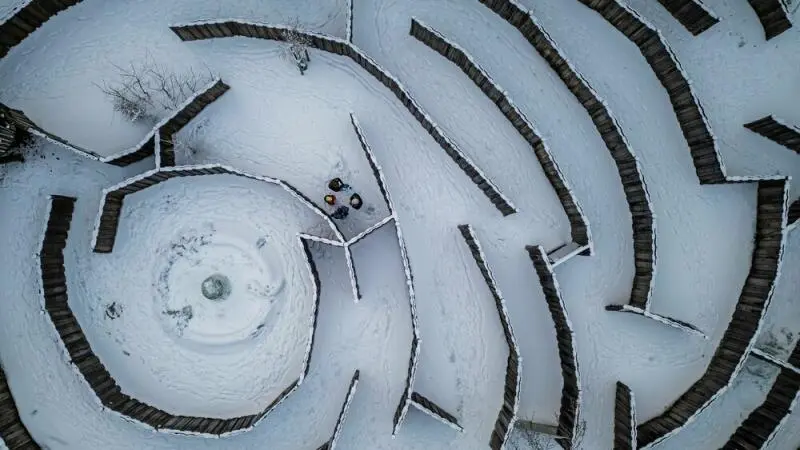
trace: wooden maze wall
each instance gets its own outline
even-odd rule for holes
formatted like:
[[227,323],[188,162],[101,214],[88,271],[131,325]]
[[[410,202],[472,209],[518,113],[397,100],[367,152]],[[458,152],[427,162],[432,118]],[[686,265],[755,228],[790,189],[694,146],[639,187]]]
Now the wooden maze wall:
[[743,365],[751,349],[773,293],[782,257],[786,224],[785,220],[788,189],[788,179],[759,181],[758,186],[758,201],[754,250],[750,269],[730,322],[705,372],[695,383],[663,412],[638,426],[638,444],[643,446],[659,442],[678,431],[712,402],[728,387]]
[[62,196],[52,196],[50,214],[40,254],[43,290],[46,310],[68,353],[71,363],[75,366],[104,406],[118,413],[158,430],[164,430],[214,435],[219,435],[250,428],[267,415],[281,402],[298,387],[308,373],[316,328],[320,297],[319,293],[320,285],[319,277],[306,241],[301,239],[315,287],[315,295],[311,338],[306,353],[304,372],[261,412],[257,414],[231,418],[214,418],[174,415],[138,400],[124,393],[92,349],[69,305],[63,253],[67,240],[75,202],[74,198]]
[[81,2],[81,0],[30,0],[13,15],[0,24],[0,58],[5,57],[12,48],[20,43],[44,23],[60,12],[68,8]]
[[[154,155],[156,148],[159,148],[158,160],[162,166],[171,166],[175,165],[173,136],[230,88],[221,79],[215,79],[201,90],[190,97],[175,111],[161,121],[136,145],[117,154],[106,157],[101,157],[95,152],[75,145],[62,138],[43,129],[30,120],[22,111],[8,108],[0,103],[0,111],[6,114],[14,125],[19,129],[34,133],[69,149],[84,157],[117,166],[127,166]],[[2,153],[3,139],[0,135],[0,153]]]
[[579,417],[581,402],[581,396],[580,377],[573,329],[567,315],[566,307],[562,299],[559,287],[546,253],[542,247],[527,246],[527,250],[537,273],[555,328],[563,383],[560,409],[558,419],[557,435],[564,438],[557,441],[563,447],[568,450],[573,448],[579,424]]
[[[752,412],[737,429],[722,449],[726,450],[757,449],[765,448],[779,428],[792,412],[796,404],[800,390],[800,373],[788,368],[781,368],[780,372],[772,387],[768,393],[763,403]],[[795,347],[789,358],[788,363],[795,368],[800,368],[800,340]]]
[[[446,136],[396,79],[351,43],[337,38],[311,33],[299,32],[310,40],[310,47],[350,58],[393,92],[400,101],[449,156],[480,189],[504,216],[515,213],[516,209],[503,195],[493,183],[470,161],[450,138]],[[224,21],[222,22],[206,22],[172,26],[171,28],[179,38],[185,41],[237,36],[265,39],[284,42],[286,27],[264,25],[239,21]]]
[[689,81],[678,61],[658,31],[652,27],[630,9],[622,5],[616,0],[579,0],[599,14],[636,45],[665,89],[669,98],[681,129],[689,147],[696,173],[701,184],[714,184],[727,182],[727,178],[718,151],[715,138],[710,129],[703,109],[693,92]]
[[531,44],[556,73],[570,91],[586,110],[609,151],[616,164],[632,218],[635,271],[629,304],[643,310],[647,310],[650,301],[656,260],[656,243],[655,226],[649,194],[637,159],[631,150],[626,138],[616,120],[594,90],[585,79],[569,62],[551,39],[528,12],[523,10],[514,2],[507,0],[478,0],[483,4],[514,26]]
[[554,159],[551,152],[533,125],[509,98],[507,94],[474,60],[466,51],[448,40],[438,32],[412,18],[410,31],[411,35],[458,66],[497,107],[531,147],[548,180],[553,187],[570,222],[572,240],[580,246],[589,246],[590,238],[587,220],[564,176]]
[[617,382],[616,387],[614,414],[614,450],[637,450],[636,426],[637,427],[634,396],[629,387],[621,382]]
[[16,406],[15,402],[2,367],[0,367],[0,438],[9,450],[39,450],[41,448],[34,440],[21,420],[19,411]]
[[661,5],[670,12],[670,14],[678,20],[688,31],[694,35],[700,34],[719,22],[719,19],[712,14],[701,2],[703,0],[658,0]]
[[748,0],[748,2],[755,12],[764,29],[766,39],[769,40],[783,33],[793,26],[784,0]]
[[505,301],[497,286],[479,243],[470,225],[459,225],[458,228],[464,239],[495,302],[509,352],[507,360],[503,402],[490,438],[489,447],[493,450],[502,450],[513,428],[518,408],[520,387],[521,357],[505,305]]

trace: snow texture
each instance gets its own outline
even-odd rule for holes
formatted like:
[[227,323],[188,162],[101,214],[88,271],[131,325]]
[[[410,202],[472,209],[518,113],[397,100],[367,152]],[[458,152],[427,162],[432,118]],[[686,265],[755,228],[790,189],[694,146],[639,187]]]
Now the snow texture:
[[[141,449],[164,450],[283,449],[314,448],[328,439],[343,405],[338,393],[358,367],[363,375],[337,443],[342,448],[462,450],[484,448],[503,396],[505,343],[494,305],[475,301],[474,293],[485,288],[454,227],[469,222],[477,229],[505,303],[526,365],[520,384],[518,419],[549,423],[558,410],[561,384],[554,334],[524,246],[533,243],[552,250],[569,240],[569,223],[529,147],[491,102],[458,69],[408,36],[410,17],[419,18],[464,47],[539,130],[593,227],[593,256],[552,261],[572,321],[582,375],[584,449],[608,448],[612,440],[613,385],[620,379],[635,392],[639,420],[657,415],[703,372],[726,327],[752,258],[756,200],[753,183],[701,187],[668,97],[636,47],[599,16],[575,0],[525,0],[554,41],[613,111],[639,160],[658,222],[658,268],[652,293],[653,313],[690,322],[708,334],[708,341],[603,308],[628,296],[634,271],[629,212],[614,164],[582,107],[517,30],[476,1],[353,0],[352,40],[362,54],[394,74],[441,129],[516,205],[518,212],[502,219],[395,96],[351,59],[312,49],[309,69],[304,76],[282,58],[280,42],[238,38],[183,43],[169,29],[170,24],[233,17],[259,23],[288,23],[297,16],[305,30],[348,38],[348,1],[237,0],[225,3],[193,0],[120,2],[86,0],[46,22],[0,61],[0,102],[21,110],[45,130],[106,157],[136,145],[151,128],[123,120],[93,83],[116,80],[114,67],[148,57],[176,69],[208,66],[233,88],[178,135],[197,138],[198,154],[182,165],[222,164],[255,176],[278,176],[313,199],[323,197],[327,180],[340,175],[360,191],[366,206],[341,223],[342,240],[328,234],[329,226],[277,187],[238,177],[188,181],[160,185],[132,197],[120,225],[119,249],[105,256],[91,253],[92,232],[105,189],[154,168],[152,159],[121,168],[85,158],[36,136],[25,151],[26,163],[0,165],[0,244],[4,258],[0,281],[8,295],[0,304],[0,357],[25,425],[41,446],[57,450]],[[259,380],[280,373],[284,362],[302,370],[310,302],[284,303],[280,319],[290,334],[261,333],[262,345],[292,350],[281,357],[197,354],[165,333],[154,307],[151,273],[162,261],[155,250],[182,228],[202,229],[202,216],[220,221],[215,238],[238,241],[258,233],[258,223],[272,224],[291,241],[290,261],[278,265],[284,274],[305,272],[295,240],[309,238],[322,285],[314,350],[303,385],[252,430],[218,439],[155,432],[103,408],[66,358],[57,335],[42,313],[36,257],[51,193],[78,197],[66,254],[71,306],[115,375],[141,385],[142,395],[195,412],[251,411],[277,387]],[[760,21],[745,1],[705,0],[721,22],[693,38],[656,1],[631,0],[624,2],[661,33],[701,101],[731,182],[800,175],[800,157],[741,127],[751,119],[772,114],[800,124],[796,107],[800,33],[796,27],[765,43]],[[726,392],[680,432],[657,446],[658,450],[721,447],[742,420],[762,402],[777,369],[751,357]],[[796,228],[786,235],[785,265],[761,330],[786,328],[797,334],[800,238]],[[426,341],[415,354],[414,391],[424,392],[459,417],[464,433],[455,433],[410,410],[394,440],[392,419],[408,378],[410,341],[420,334]],[[359,116],[392,195],[388,210],[347,116]],[[767,449],[792,449],[800,446],[800,413],[795,407]],[[349,241],[363,299],[355,305],[343,244]],[[115,299],[126,302],[119,319],[106,319],[105,306]],[[305,281],[287,282],[279,296],[309,288]],[[157,355],[128,357],[121,352],[156,346]],[[0,18],[23,2],[0,0]],[[509,440],[508,450],[529,449],[528,443]],[[256,256],[252,239],[239,246]],[[797,199],[800,187],[793,182],[788,198]],[[282,210],[272,199],[283,196],[289,206]]]

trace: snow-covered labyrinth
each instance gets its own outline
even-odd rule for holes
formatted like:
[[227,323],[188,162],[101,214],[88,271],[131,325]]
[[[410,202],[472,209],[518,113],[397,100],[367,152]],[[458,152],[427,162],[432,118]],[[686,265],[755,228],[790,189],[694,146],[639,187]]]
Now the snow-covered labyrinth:
[[[800,447],[800,186],[800,45],[797,0],[110,0],[0,0],[0,449],[549,449],[794,449]],[[342,219],[335,210],[357,191],[364,203]],[[338,176],[350,187],[333,193],[327,183]]]

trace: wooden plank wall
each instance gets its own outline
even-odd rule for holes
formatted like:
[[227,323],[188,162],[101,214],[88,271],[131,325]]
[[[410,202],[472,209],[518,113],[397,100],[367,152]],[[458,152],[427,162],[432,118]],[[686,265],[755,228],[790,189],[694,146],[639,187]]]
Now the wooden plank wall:
[[531,147],[550,183],[553,187],[570,222],[572,240],[580,246],[589,245],[590,239],[587,221],[575,197],[553,157],[551,152],[533,125],[521,111],[515,106],[506,93],[475,61],[464,49],[449,41],[437,31],[412,18],[411,23],[410,34],[426,45],[452,62],[462,70],[489,99],[493,101],[506,118]]
[[793,26],[789,16],[788,10],[782,0],[747,0],[756,13],[764,29],[766,39],[769,40],[783,33]]
[[800,154],[800,129],[796,127],[788,125],[771,115],[770,115],[744,125],[744,127],[793,151]]
[[17,138],[17,129],[16,125],[5,111],[6,109],[4,105],[0,104],[0,157],[5,156],[8,154],[14,145]]
[[[124,393],[92,349],[69,305],[68,300],[63,251],[66,245],[75,199],[62,196],[53,196],[51,200],[51,211],[40,254],[45,307],[68,352],[70,359],[105,407],[158,430],[167,430],[214,435],[220,435],[249,428],[267,415],[290,394],[297,388],[308,373],[316,329],[320,297],[319,293],[320,280],[306,241],[301,239],[316,288],[316,294],[310,344],[307,350],[305,372],[290,385],[260,413],[228,419],[174,415],[142,402]],[[175,171],[175,176],[193,176],[199,172]]]
[[458,430],[463,430],[456,417],[448,412],[428,398],[417,392],[413,392],[411,395],[411,400],[416,407],[426,413],[449,425]]
[[661,5],[691,33],[696,36],[707,30],[720,21],[698,0],[658,0]]
[[[310,47],[350,58],[393,92],[400,101],[448,155],[481,190],[499,211],[505,216],[515,213],[516,209],[491,181],[470,161],[450,138],[445,135],[397,80],[381,67],[349,42],[332,37],[309,33],[300,32],[311,40]],[[287,29],[283,27],[232,21],[213,23],[209,22],[172,26],[171,28],[180,39],[187,41],[236,36],[240,36],[278,41],[284,41],[282,32]]]
[[513,428],[518,408],[520,383],[521,359],[516,341],[505,306],[505,302],[496,284],[474,233],[469,225],[459,225],[458,227],[494,299],[509,352],[507,360],[503,402],[496,421],[494,429],[491,435],[489,445],[492,450],[502,450]]
[[678,431],[713,401],[720,392],[727,388],[743,365],[756,338],[756,334],[771,299],[778,274],[783,251],[785,228],[784,216],[787,212],[788,179],[776,180],[766,180],[758,182],[758,199],[756,232],[754,237],[755,245],[750,269],[731,320],[704,374],[684,393],[661,413],[638,426],[638,445],[642,447],[658,442]]
[[330,439],[316,450],[334,450],[344,424],[347,414],[358,384],[360,376],[360,371],[356,370],[350,382],[345,400],[344,400],[335,424],[334,430]]
[[634,396],[629,387],[621,382],[617,382],[616,386],[616,390],[614,414],[614,450],[637,450],[636,428],[637,425],[636,418]]
[[194,96],[180,109],[172,114],[162,125],[158,126],[157,130],[160,137],[160,163],[161,167],[175,166],[174,143],[174,136],[192,120],[196,117],[208,106],[215,101],[231,88],[219,78],[214,83],[209,86],[203,91]]
[[615,0],[579,0],[584,4],[597,12],[638,47],[643,56],[667,92],[675,114],[684,136],[689,146],[696,173],[701,184],[725,183],[726,175],[718,153],[715,138],[710,129],[702,107],[692,90],[691,85],[675,56],[658,31],[650,26],[635,13]]
[[30,434],[21,419],[3,369],[0,366],[0,438],[9,450],[37,450],[41,449]]
[[81,0],[32,0],[4,22],[0,26],[0,58],[5,57],[12,48],[20,43],[44,23],[60,12],[76,4],[81,2]]
[[546,251],[540,246],[527,246],[526,248],[532,261],[540,282],[555,328],[563,383],[560,410],[558,418],[558,424],[557,435],[565,437],[556,441],[567,450],[573,448],[579,422],[581,399],[580,377],[574,339],[574,333],[552,268],[549,262]]
[[627,140],[618,124],[602,101],[583,76],[574,69],[549,36],[535,21],[531,15],[510,0],[478,0],[507,21],[519,31],[556,73],[570,91],[586,110],[616,163],[632,219],[635,271],[629,304],[644,309],[649,305],[656,261],[656,246],[655,225],[648,191],[636,158],[629,147]]
[[[772,387],[766,396],[765,401],[750,414],[737,429],[722,449],[726,450],[748,450],[765,448],[779,428],[793,411],[800,388],[800,374],[788,368],[782,368]],[[800,342],[798,342],[789,358],[788,363],[795,367],[800,367]]]

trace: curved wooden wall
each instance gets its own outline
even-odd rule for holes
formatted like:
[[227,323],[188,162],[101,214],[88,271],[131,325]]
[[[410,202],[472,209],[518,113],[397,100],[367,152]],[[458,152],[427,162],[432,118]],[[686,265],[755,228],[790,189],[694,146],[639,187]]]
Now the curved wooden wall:
[[503,403],[496,419],[495,426],[490,438],[489,447],[493,450],[500,450],[504,447],[513,428],[519,404],[519,400],[521,369],[521,357],[506,308],[504,299],[498,288],[479,243],[470,225],[459,225],[458,228],[464,239],[475,261],[494,300],[508,348],[509,354],[507,359]]
[[44,23],[60,12],[72,6],[81,2],[81,0],[30,0],[10,17],[0,24],[0,58],[5,57],[12,48],[20,43]]
[[426,45],[452,62],[462,70],[489,99],[493,101],[506,118],[531,147],[545,174],[556,193],[570,223],[572,240],[580,246],[590,246],[590,235],[588,222],[575,196],[547,146],[533,125],[521,111],[515,106],[506,93],[475,61],[464,49],[449,41],[437,31],[413,18],[411,22],[410,34]]
[[[305,32],[299,32],[310,40],[310,47],[350,58],[393,92],[400,101],[450,157],[481,190],[504,216],[515,213],[516,209],[511,203],[473,162],[469,160],[452,140],[446,136],[395,77],[391,75],[350,42],[329,36]],[[284,41],[283,31],[288,29],[285,27],[230,20],[218,22],[201,22],[183,25],[175,25],[170,27],[179,38],[186,41],[238,36],[280,41]]]
[[[723,448],[723,450],[748,450],[765,448],[775,435],[778,430],[788,418],[793,411],[797,403],[800,390],[800,375],[797,371],[783,367],[763,403],[750,414],[737,429]],[[800,342],[798,342],[788,360],[788,364],[796,368],[800,366]]]
[[66,349],[71,362],[77,369],[104,407],[158,430],[195,433],[207,435],[221,435],[250,428],[265,417],[303,382],[308,373],[315,336],[320,298],[320,283],[318,274],[306,240],[299,238],[305,252],[310,276],[314,285],[314,309],[312,313],[311,338],[306,351],[303,373],[283,391],[261,413],[228,419],[174,415],[125,394],[92,349],[81,327],[69,305],[63,253],[67,240],[76,198],[61,196],[52,196],[48,223],[42,243],[40,259],[45,308]]
[[700,34],[719,22],[719,19],[698,0],[658,0],[661,5],[670,12],[670,14],[674,17],[691,33],[696,36]]
[[607,147],[617,167],[632,219],[632,227],[635,271],[629,304],[643,310],[648,310],[651,296],[656,259],[656,243],[655,226],[649,194],[637,159],[630,149],[628,142],[616,120],[602,101],[586,80],[569,62],[550,37],[537,22],[534,17],[515,2],[508,0],[478,0],[483,4],[500,16],[519,31],[556,73],[570,91],[586,110]]
[[792,25],[788,10],[783,0],[747,0],[756,13],[764,29],[766,39],[769,40],[781,34],[793,26]]
[[28,431],[21,419],[3,369],[0,366],[0,438],[9,450],[40,450],[41,448],[35,441]]
[[731,320],[705,372],[697,381],[663,412],[638,426],[638,445],[642,447],[656,444],[676,433],[727,389],[743,366],[751,350],[771,299],[780,269],[786,232],[788,179],[762,180],[758,185],[758,199],[756,232],[754,237],[755,245],[750,269]]
[[558,424],[557,435],[565,438],[556,441],[567,450],[573,449],[579,423],[581,400],[580,376],[572,326],[567,314],[566,307],[562,299],[559,286],[544,249],[540,246],[527,246],[527,250],[537,273],[555,328],[563,383],[560,410],[558,418]]

